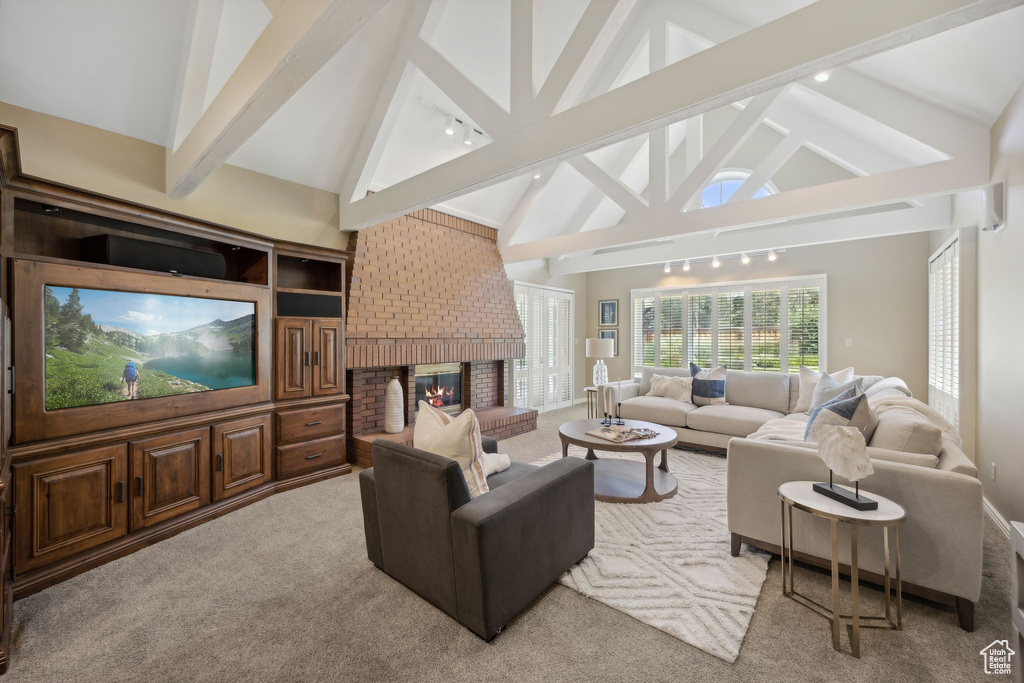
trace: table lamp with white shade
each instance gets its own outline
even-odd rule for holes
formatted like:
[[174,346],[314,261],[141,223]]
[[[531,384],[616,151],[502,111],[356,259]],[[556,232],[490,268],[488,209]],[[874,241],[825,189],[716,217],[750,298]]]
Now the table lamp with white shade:
[[608,375],[607,366],[604,364],[603,359],[613,357],[614,353],[614,339],[586,338],[586,358],[596,358],[597,360],[593,370],[593,380],[594,386],[600,386],[608,383]]

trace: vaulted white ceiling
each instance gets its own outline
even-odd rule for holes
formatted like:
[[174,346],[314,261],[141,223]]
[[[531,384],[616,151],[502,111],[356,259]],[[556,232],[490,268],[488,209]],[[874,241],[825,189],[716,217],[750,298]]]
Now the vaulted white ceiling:
[[[1024,79],[1024,8],[1017,7],[834,69],[827,84],[802,79],[772,98],[762,116],[744,110],[752,100],[721,107],[693,120],[675,122],[656,138],[644,133],[570,161],[563,161],[441,202],[438,207],[503,229],[503,245],[511,246],[636,222],[650,198],[652,139],[665,146],[668,193],[686,184],[695,164],[717,147],[729,149],[715,167],[764,171],[781,192],[903,169],[946,160],[952,156],[924,132],[937,119],[942,131],[988,129]],[[227,163],[332,192],[348,188],[382,190],[482,148],[503,135],[514,104],[513,4],[531,0],[436,0],[425,28],[410,35],[404,24],[418,3],[413,0],[391,0],[232,153]],[[0,100],[165,146],[173,146],[176,107],[197,19],[213,21],[201,115],[251,50],[283,4],[278,0],[0,0]],[[546,97],[542,90],[592,4],[626,7],[588,77],[573,83],[570,93],[551,103],[556,114],[810,5],[806,0],[636,0],[533,0],[530,98]],[[462,130],[444,135],[445,111],[488,135],[473,134],[473,146],[463,145]],[[388,115],[360,182],[369,144],[363,139],[384,109]],[[391,98],[388,74],[405,67],[405,75]],[[570,242],[565,252],[579,258],[593,252]],[[409,50],[409,35],[419,36],[422,46]],[[712,63],[706,78],[718,76]],[[912,122],[921,118],[921,136]]]

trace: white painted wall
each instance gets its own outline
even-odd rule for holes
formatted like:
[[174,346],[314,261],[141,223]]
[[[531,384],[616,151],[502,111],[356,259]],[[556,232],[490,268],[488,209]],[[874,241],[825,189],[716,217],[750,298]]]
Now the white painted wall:
[[[828,368],[835,369],[852,366],[861,374],[895,375],[904,378],[917,397],[927,398],[927,259],[931,252],[928,232],[909,235],[795,249],[780,254],[776,263],[768,263],[762,255],[745,267],[736,259],[722,261],[721,268],[713,269],[709,263],[695,263],[688,274],[678,268],[667,276],[660,265],[587,273],[587,336],[597,336],[597,301],[604,299],[620,299],[620,355],[607,362],[610,378],[629,378],[631,330],[630,289],[690,285],[819,274],[827,274]],[[845,347],[846,339],[852,339],[853,347]],[[587,374],[591,372],[592,362],[587,360]]]
[[[977,464],[985,495],[1007,520],[1024,520],[1024,423],[1022,419],[1024,375],[1024,357],[1020,353],[1024,336],[1024,273],[1021,269],[1021,258],[1024,254],[1024,86],[1021,86],[991,130],[991,159],[993,181],[1005,180],[1007,193],[1006,224],[999,233],[980,233],[978,241],[978,361]],[[996,478],[992,477],[992,464],[996,465]]]

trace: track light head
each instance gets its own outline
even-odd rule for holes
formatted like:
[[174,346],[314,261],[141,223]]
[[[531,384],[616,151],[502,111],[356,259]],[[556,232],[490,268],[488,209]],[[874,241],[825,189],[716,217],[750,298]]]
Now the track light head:
[[690,263],[689,259],[686,259],[683,264],[683,270],[688,272],[690,269]]
[[450,114],[446,116],[445,121],[444,132],[446,135],[453,136],[455,132],[454,121],[454,117]]
[[715,268],[719,268],[721,264],[719,257],[717,255],[713,257],[711,265]]
[[669,262],[665,262],[664,267],[664,272],[667,274],[671,272],[671,266]]
[[473,141],[472,137],[473,133],[473,128],[467,123],[463,125],[463,143],[468,146],[473,145]]
[[776,261],[777,257],[777,256],[776,252],[772,249],[771,248],[768,252],[768,259],[771,263],[772,262]]
[[742,253],[741,254],[741,263],[745,265],[750,263],[751,260],[749,256],[744,252]]

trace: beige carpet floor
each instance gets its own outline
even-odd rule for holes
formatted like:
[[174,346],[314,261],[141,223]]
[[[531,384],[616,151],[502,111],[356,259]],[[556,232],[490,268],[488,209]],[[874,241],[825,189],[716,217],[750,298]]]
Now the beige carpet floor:
[[[1005,539],[991,522],[985,526],[985,581],[974,634],[959,630],[953,610],[908,598],[903,632],[867,631],[862,635],[862,659],[832,651],[827,622],[781,595],[779,561],[773,559],[738,661],[731,665],[565,587],[554,585],[490,644],[483,641],[371,565],[365,557],[356,476],[350,475],[272,497],[15,603],[12,669],[2,681],[440,681],[985,681],[979,650],[995,639],[1009,638],[1009,548]],[[542,415],[538,431],[504,442],[502,450],[525,462],[558,451],[557,424],[584,415],[582,406]],[[824,600],[829,594],[828,574],[801,568],[801,588]],[[881,593],[865,588],[861,600],[880,607]]]

